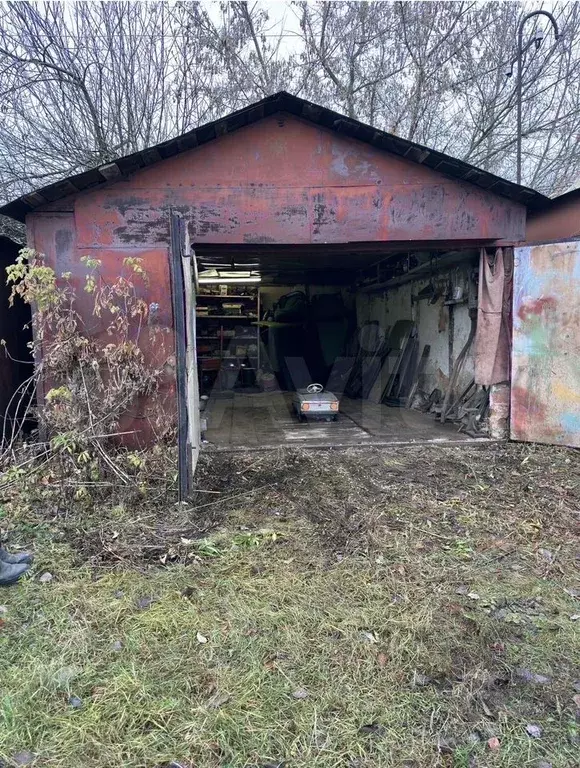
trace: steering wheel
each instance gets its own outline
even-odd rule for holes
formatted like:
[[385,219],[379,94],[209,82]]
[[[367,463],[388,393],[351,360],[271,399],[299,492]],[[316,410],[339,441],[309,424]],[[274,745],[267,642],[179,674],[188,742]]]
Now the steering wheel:
[[317,383],[313,383],[309,385],[306,388],[307,393],[312,394],[316,394],[322,392],[324,388],[321,384]]

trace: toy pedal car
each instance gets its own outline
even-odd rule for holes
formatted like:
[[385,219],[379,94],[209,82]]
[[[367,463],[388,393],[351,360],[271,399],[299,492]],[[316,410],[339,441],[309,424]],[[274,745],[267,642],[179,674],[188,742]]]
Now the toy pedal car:
[[337,419],[339,410],[339,399],[331,392],[325,391],[323,385],[317,383],[313,383],[304,388],[296,391],[293,400],[293,406],[300,420],[305,420],[308,418],[321,418],[329,421]]

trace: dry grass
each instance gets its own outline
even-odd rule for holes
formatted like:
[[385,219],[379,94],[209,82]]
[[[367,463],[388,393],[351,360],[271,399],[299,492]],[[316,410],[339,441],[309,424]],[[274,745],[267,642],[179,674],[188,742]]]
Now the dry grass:
[[[580,767],[577,692],[580,681],[578,599],[580,476],[577,454],[565,450],[508,445],[479,448],[420,448],[391,451],[297,452],[204,456],[194,508],[180,508],[169,502],[112,504],[79,513],[47,510],[39,500],[6,499],[3,509],[12,542],[34,540],[38,555],[35,574],[51,571],[55,579],[44,586],[36,577],[0,594],[6,609],[0,634],[0,755],[9,765],[18,751],[35,753],[35,765],[158,768],[175,764],[204,768],[287,765],[291,768],[440,768],[522,768],[546,759],[555,768]],[[540,725],[543,738],[533,740],[525,731],[528,724]],[[500,738],[500,751],[489,751],[488,739]],[[82,700],[80,709],[70,705],[71,695]]]

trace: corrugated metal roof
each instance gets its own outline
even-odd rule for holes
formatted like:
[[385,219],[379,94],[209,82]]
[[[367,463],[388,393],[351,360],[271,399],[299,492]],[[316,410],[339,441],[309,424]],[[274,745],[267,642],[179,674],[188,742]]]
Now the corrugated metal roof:
[[521,203],[533,210],[544,207],[550,199],[535,190],[521,186],[445,154],[377,129],[321,106],[284,92],[280,92],[175,138],[116,160],[112,163],[77,174],[20,197],[0,208],[0,213],[23,222],[26,215],[40,206],[119,179],[155,163],[202,145],[225,134],[230,133],[278,112],[290,113],[316,124],[431,168],[447,176],[466,181],[496,194]]

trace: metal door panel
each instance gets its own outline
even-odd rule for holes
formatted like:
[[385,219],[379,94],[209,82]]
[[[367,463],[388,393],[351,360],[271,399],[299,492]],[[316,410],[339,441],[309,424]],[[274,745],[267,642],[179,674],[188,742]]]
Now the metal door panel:
[[575,241],[515,248],[511,408],[510,427],[511,439],[518,440],[580,447],[580,242]]

